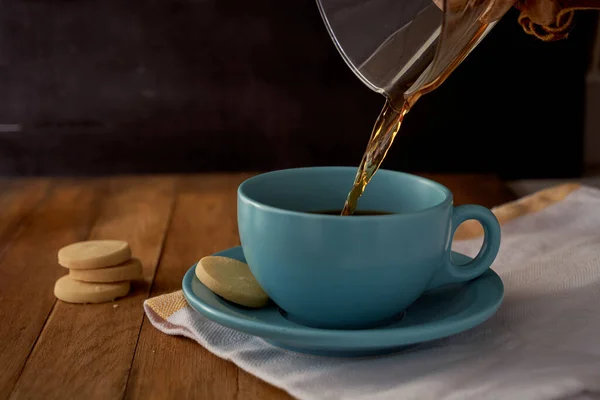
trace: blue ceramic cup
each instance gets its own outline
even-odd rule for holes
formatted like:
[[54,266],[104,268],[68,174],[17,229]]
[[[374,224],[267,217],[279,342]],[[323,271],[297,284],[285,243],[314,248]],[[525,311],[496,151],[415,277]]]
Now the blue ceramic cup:
[[[361,329],[388,323],[396,318],[425,291],[447,284],[472,280],[486,271],[495,259],[500,246],[500,226],[494,214],[486,208],[476,205],[454,206],[451,190],[436,182],[409,174],[387,170],[378,170],[359,201],[358,210],[384,211],[395,213],[390,215],[345,216],[318,214],[313,212],[341,209],[356,174],[356,167],[316,167],[283,170],[258,175],[243,182],[238,189],[238,227],[244,254],[252,273],[269,296],[292,321],[312,327],[336,329]],[[484,228],[484,243],[478,255],[466,265],[455,265],[451,259],[451,245],[455,230],[463,222],[470,219],[478,220]]]

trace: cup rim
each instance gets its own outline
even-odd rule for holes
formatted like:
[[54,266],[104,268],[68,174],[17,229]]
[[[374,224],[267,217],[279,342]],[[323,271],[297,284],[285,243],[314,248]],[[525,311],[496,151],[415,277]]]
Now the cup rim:
[[438,209],[446,207],[454,201],[452,192],[445,186],[433,180],[416,175],[404,172],[381,168],[376,172],[392,173],[420,181],[430,186],[441,190],[446,196],[443,201],[434,205],[414,212],[398,214],[372,215],[348,216],[321,214],[317,214],[301,211],[291,210],[273,206],[263,203],[252,198],[245,193],[245,188],[255,181],[268,178],[270,176],[292,171],[311,170],[342,170],[346,171],[351,170],[356,173],[358,167],[344,166],[317,166],[315,167],[303,167],[279,169],[258,174],[245,180],[239,185],[237,190],[238,198],[258,209],[275,213],[315,219],[326,220],[332,219],[338,221],[357,221],[402,218],[408,218],[433,212]]

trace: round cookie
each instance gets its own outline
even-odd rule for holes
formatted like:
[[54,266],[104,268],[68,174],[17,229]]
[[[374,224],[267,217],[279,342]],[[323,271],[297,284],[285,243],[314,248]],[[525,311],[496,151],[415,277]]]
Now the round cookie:
[[258,308],[266,305],[269,299],[252,274],[247,264],[234,259],[220,256],[208,256],[201,259],[198,263],[195,270],[196,275],[203,284],[216,294],[232,302],[248,307]]
[[56,281],[54,289],[54,293],[57,298],[63,301],[71,303],[101,303],[115,300],[117,298],[127,295],[130,289],[130,282],[104,283],[93,283],[83,282],[72,279],[69,275],[65,275]]
[[117,265],[123,263],[131,258],[131,251],[127,242],[116,240],[91,240],[71,244],[60,249],[58,253],[58,261],[60,265],[72,269],[90,269],[103,268]]
[[70,269],[69,274],[72,279],[86,282],[107,283],[114,282],[127,281],[141,279],[143,276],[143,269],[140,260],[136,258],[132,258],[126,262],[113,267],[100,268],[96,269],[85,269],[81,270],[75,269]]

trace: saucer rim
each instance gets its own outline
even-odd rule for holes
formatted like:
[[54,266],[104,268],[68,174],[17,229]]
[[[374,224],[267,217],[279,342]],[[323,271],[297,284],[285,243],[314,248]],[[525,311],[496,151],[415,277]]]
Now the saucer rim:
[[[192,283],[195,278],[201,284],[195,274],[196,262],[185,274],[182,281],[182,288],[185,299],[193,309],[212,321],[229,328],[263,338],[291,341],[297,340],[304,341],[314,339],[319,340],[321,345],[325,345],[329,342],[339,348],[346,348],[351,349],[356,347],[356,340],[364,339],[365,335],[369,335],[370,343],[360,342],[360,348],[379,348],[392,346],[413,344],[447,337],[470,329],[480,324],[495,314],[500,307],[504,299],[505,292],[502,280],[495,271],[490,268],[485,273],[488,279],[497,280],[498,287],[500,294],[491,305],[476,310],[477,312],[455,321],[435,320],[423,325],[404,327],[395,324],[369,329],[334,329],[316,328],[295,324],[291,326],[284,326],[258,321],[244,319],[217,309],[205,303],[193,292]],[[216,253],[217,255],[231,251],[242,246],[235,246]],[[340,338],[350,341],[345,347],[345,343],[339,342]],[[270,305],[274,312],[278,312],[274,305]],[[464,257],[468,256],[457,252],[452,252]]]

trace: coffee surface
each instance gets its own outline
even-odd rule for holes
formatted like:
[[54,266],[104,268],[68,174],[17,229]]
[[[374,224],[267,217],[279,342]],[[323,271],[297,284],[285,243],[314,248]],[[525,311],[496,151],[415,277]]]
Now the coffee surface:
[[[370,216],[379,215],[390,215],[395,213],[385,211],[371,210],[355,210],[351,216],[367,216],[372,215]],[[341,210],[337,209],[338,210],[327,210],[311,212],[311,213],[316,214],[332,215],[336,215],[340,216],[342,215]]]

